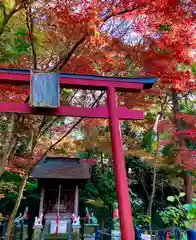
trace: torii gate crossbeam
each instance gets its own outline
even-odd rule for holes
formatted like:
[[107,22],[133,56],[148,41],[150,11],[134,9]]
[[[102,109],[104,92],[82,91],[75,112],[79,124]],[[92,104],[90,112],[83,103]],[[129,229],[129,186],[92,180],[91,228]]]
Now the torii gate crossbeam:
[[[51,109],[47,110],[31,108],[28,104],[22,103],[14,103],[0,102],[0,112],[8,112],[22,114],[35,114],[58,115],[101,118],[109,118],[110,123],[113,157],[115,176],[117,197],[118,203],[120,222],[121,234],[122,240],[134,240],[134,230],[132,220],[132,213],[129,196],[123,149],[122,145],[122,141],[119,124],[119,119],[131,119],[138,120],[143,119],[143,111],[131,110],[117,106],[116,91],[140,92],[144,88],[151,88],[156,81],[156,77],[148,78],[115,78],[85,75],[65,74],[60,74],[60,88],[91,89],[106,90],[107,92],[108,107],[88,108],[78,108],[67,106],[61,106],[56,109]],[[30,72],[26,70],[22,70],[0,69],[0,84],[20,84],[22,85],[30,83]]]

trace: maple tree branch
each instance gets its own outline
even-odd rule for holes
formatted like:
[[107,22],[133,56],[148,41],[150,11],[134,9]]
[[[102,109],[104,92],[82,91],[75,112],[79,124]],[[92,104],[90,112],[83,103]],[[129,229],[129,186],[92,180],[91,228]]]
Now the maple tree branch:
[[[62,69],[65,65],[70,59],[75,51],[86,39],[86,35],[83,35],[75,44],[72,48],[65,56],[61,57],[59,61],[51,68],[47,71],[61,71]],[[142,4],[139,6],[135,7],[131,9],[126,9],[122,11],[121,11],[116,15],[122,15],[122,14],[131,12],[146,6],[146,5],[150,3],[155,0],[153,0],[146,3]],[[114,16],[114,14],[112,14],[104,18],[104,21],[106,21],[110,19],[110,18]]]
[[48,70],[51,71],[61,71],[64,66],[70,59],[72,55],[79,46],[85,41],[86,37],[85,35],[83,36],[77,41],[69,52],[63,57],[60,57],[62,58],[58,61],[60,62],[57,62],[55,66],[54,66],[50,69]]
[[[49,69],[49,65],[54,55],[54,52],[52,51],[49,57],[50,58],[46,58],[47,60],[46,67],[44,69],[45,71],[48,67]],[[39,63],[40,65],[42,64],[40,63]]]
[[[59,117],[57,115],[43,130],[42,132],[41,129],[42,131],[42,127],[44,127],[44,126],[43,124],[41,128],[40,128],[41,133],[39,134],[35,143],[35,145],[36,145],[38,141],[46,132],[46,130],[47,132],[49,128],[57,121]],[[74,93],[69,100],[68,104],[70,104],[75,95],[78,91],[79,90],[75,90]]]
[[149,194],[146,188],[147,188],[147,187],[144,180],[144,176],[143,172],[140,171],[140,176],[139,180],[145,192],[148,199],[149,199]]
[[40,133],[42,129],[45,125],[47,122],[47,116],[44,116],[39,127],[38,133],[35,138],[35,135],[34,137],[33,146],[35,147],[37,143],[37,142],[42,134],[42,132],[40,135]]
[[[59,143],[72,132],[72,130],[85,118],[80,118],[80,119],[76,121],[76,122],[63,136],[48,148],[42,156],[40,160],[43,159],[50,150]],[[99,103],[99,102],[105,93],[105,91],[101,92],[100,94],[90,107],[92,108],[93,107],[98,103]]]
[[26,23],[29,35],[29,37],[32,53],[32,58],[33,70],[36,70],[37,68],[37,56],[35,46],[35,39],[33,35],[34,27],[34,25],[32,17],[31,0],[28,4],[26,0],[25,2],[26,18]]
[[[144,7],[150,3],[154,1],[155,0],[151,0],[151,1],[144,3],[131,9],[125,9],[117,13],[118,17],[120,15],[126,14],[124,13],[129,13]],[[110,19],[110,18],[115,16],[115,15],[113,12],[112,14],[104,18],[104,20],[105,22]]]

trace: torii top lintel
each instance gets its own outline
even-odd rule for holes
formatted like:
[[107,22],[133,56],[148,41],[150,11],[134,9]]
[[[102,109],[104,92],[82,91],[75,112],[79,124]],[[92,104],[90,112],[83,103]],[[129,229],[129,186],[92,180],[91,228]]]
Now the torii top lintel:
[[[118,91],[131,91],[129,92],[141,91],[141,89],[147,89],[151,88],[156,81],[156,77],[142,77],[136,78],[106,77],[91,75],[69,74],[64,73],[60,73],[60,88],[85,89],[90,89],[105,90],[109,87],[114,87]],[[28,70],[10,69],[0,68],[0,84],[15,84],[17,85],[28,84],[30,83],[30,71]]]

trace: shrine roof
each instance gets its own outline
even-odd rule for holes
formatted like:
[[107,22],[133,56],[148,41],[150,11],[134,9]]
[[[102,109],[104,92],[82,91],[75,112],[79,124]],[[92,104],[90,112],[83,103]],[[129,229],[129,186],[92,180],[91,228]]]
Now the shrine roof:
[[85,180],[90,178],[89,167],[89,165],[85,162],[81,162],[79,158],[75,158],[55,157],[46,157],[46,158],[40,161],[34,168],[31,173],[32,178],[43,179],[81,179]]

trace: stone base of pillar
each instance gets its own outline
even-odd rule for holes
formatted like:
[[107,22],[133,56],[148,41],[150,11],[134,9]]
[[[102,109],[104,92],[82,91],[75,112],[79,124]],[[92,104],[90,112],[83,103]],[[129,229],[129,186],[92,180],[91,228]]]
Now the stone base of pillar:
[[76,226],[72,225],[73,233],[79,236],[80,232],[80,230],[81,226],[79,225]]
[[42,230],[43,226],[41,225],[36,225],[38,226],[34,226],[33,240],[41,240]]

